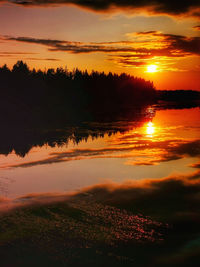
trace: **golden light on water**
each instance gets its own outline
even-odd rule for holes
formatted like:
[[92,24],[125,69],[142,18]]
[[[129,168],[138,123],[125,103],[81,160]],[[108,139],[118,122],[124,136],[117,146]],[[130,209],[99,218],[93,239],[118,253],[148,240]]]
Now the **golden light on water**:
[[153,135],[155,131],[155,128],[153,123],[152,122],[148,122],[146,127],[146,131],[147,135]]
[[152,73],[157,72],[157,65],[148,65],[147,67],[147,71],[148,73]]

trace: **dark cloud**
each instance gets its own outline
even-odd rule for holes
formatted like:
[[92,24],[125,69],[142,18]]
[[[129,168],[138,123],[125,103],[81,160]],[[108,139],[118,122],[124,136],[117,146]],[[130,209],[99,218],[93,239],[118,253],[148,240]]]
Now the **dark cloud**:
[[[1,52],[0,50],[0,57],[18,57],[19,55],[22,56],[32,55],[36,55],[38,53],[20,52]],[[61,61],[60,59],[54,58],[45,58],[29,57],[25,57],[22,59],[27,60],[37,60],[42,61],[40,60],[49,61]]]
[[126,60],[126,58],[124,59],[118,59],[118,63],[128,67],[131,66],[138,67],[142,66],[147,65],[147,62],[143,61],[138,61],[138,62],[133,60],[133,57],[132,59],[128,58]]
[[179,146],[170,148],[170,152],[174,153],[178,155],[186,155],[192,157],[200,156],[200,140],[194,140],[196,141],[187,142],[179,145]]
[[200,31],[200,25],[196,25],[198,26],[194,26],[193,29],[197,31]]
[[196,15],[199,13],[198,10],[200,7],[200,0],[180,1],[182,2],[169,0],[164,1],[158,0],[141,0],[143,1],[127,0],[123,1],[117,0],[24,0],[10,0],[9,2],[20,5],[25,6],[45,6],[52,5],[54,6],[71,4],[92,10],[97,11],[106,11],[113,10],[113,8],[122,9],[126,9],[136,11],[140,9],[147,11],[150,13],[159,14],[163,13],[164,14],[174,15],[191,14]]
[[190,167],[195,168],[199,168],[200,170],[200,162],[199,162],[189,165]]
[[29,55],[34,55],[38,53],[24,52],[14,52],[0,51],[0,57],[16,57],[20,55],[21,56],[26,55],[24,56]]
[[[151,56],[178,56],[182,56],[190,54],[195,54],[200,55],[200,37],[190,37],[178,35],[169,34],[165,34],[154,31],[148,32],[140,32],[135,34],[139,36],[144,35],[148,35],[154,37],[160,37],[159,44],[164,44],[167,46],[164,48],[148,48],[144,46],[139,48],[134,47],[138,42],[123,41],[119,42],[95,43],[90,43],[76,42],[57,40],[43,39],[39,39],[28,37],[5,37],[5,40],[15,41],[28,43],[32,43],[44,45],[48,47],[50,51],[64,51],[74,53],[82,53],[103,52],[107,53],[122,52],[132,52],[139,53],[131,56],[140,56],[141,53],[143,56],[151,54]],[[110,46],[110,44],[114,44],[117,46]]]
[[67,43],[71,43],[69,42],[68,42],[60,40],[45,39],[41,39],[26,37],[8,37],[5,39],[10,40],[17,41],[21,42],[34,43],[50,46],[57,44]]
[[156,162],[154,161],[147,161],[143,160],[145,161],[132,161],[134,162],[129,161],[125,164],[129,165],[142,166],[144,166],[156,165]]
[[170,34],[166,34],[159,32],[155,31],[152,31],[148,32],[140,32],[135,34],[140,35],[147,35],[161,38],[160,42],[162,43],[166,43],[168,51],[169,50],[173,55],[173,51],[175,50],[185,53],[191,53],[200,55],[200,38],[199,36],[195,37],[190,37],[179,35]]
[[[157,59],[162,61],[162,58],[174,59],[183,57],[192,56],[200,56],[200,37],[189,37],[180,35],[166,34],[161,33],[156,31],[150,31],[146,32],[140,32],[135,34],[136,36],[143,37],[148,37],[153,39],[149,39],[148,43],[150,44],[152,42],[156,42],[156,45],[159,44],[163,47],[159,48],[155,48],[157,49],[151,48],[149,49],[149,53],[132,55],[131,54],[116,56],[115,57],[118,61],[118,62],[122,61],[129,64],[133,64],[137,61],[142,62],[143,59],[153,58],[156,57],[160,59]],[[166,60],[164,60],[164,63],[167,64]],[[154,40],[153,38],[158,38]],[[144,62],[145,66],[146,62]]]
[[25,60],[33,60],[46,61],[62,61],[60,59],[52,58],[41,58],[31,57],[29,58],[25,58]]
[[163,34],[162,35],[160,35],[164,37],[166,41],[169,41],[169,48],[171,51],[175,50],[175,53],[179,53],[180,52],[184,53],[200,55],[200,37],[188,37],[175,35]]
[[[138,53],[132,54],[127,54],[113,55],[112,59],[120,64],[120,63],[126,66],[139,66],[146,65],[148,62],[144,59],[152,59],[155,57],[159,58],[162,62],[162,58],[174,59],[183,57],[192,56],[200,56],[200,37],[190,37],[178,35],[169,34],[165,34],[155,31],[150,31],[146,32],[139,32],[135,34],[140,37],[147,36],[153,38],[159,38],[156,40],[156,44],[159,44],[164,47],[158,48],[147,48],[147,51],[145,52],[138,51]],[[155,42],[153,39],[148,42],[149,44]],[[143,45],[141,40],[141,44],[145,47],[145,42]],[[167,63],[165,59],[165,65]]]
[[34,55],[38,53],[26,52],[14,52],[4,51],[0,51],[0,54],[5,55]]
[[142,32],[138,32],[135,34],[140,35],[152,35],[160,33],[157,31],[146,31],[144,32],[143,30]]
[[[154,31],[149,31],[147,32],[141,32],[130,34],[134,40],[132,41],[106,42],[95,43],[93,42],[86,43],[82,42],[76,42],[61,40],[42,39],[29,37],[13,37],[5,36],[1,38],[7,41],[13,41],[36,44],[42,45],[47,47],[49,51],[56,52],[56,51],[65,52],[76,54],[85,53],[97,53],[97,52],[109,54],[109,59],[125,66],[133,66],[140,67],[145,65],[148,63],[148,59],[152,59],[157,58],[158,61],[164,59],[164,64],[169,64],[166,60],[166,58],[175,60],[182,57],[193,56],[200,56],[200,37],[189,37],[180,35],[166,34],[160,32]],[[144,42],[143,37],[150,38],[145,41]],[[162,68],[162,63],[160,67]]]
[[123,47],[114,46],[110,46],[108,42],[107,45],[103,45],[98,43],[89,43],[77,42],[65,41],[57,40],[43,39],[39,39],[28,37],[5,37],[6,40],[15,41],[21,42],[38,44],[46,46],[49,48],[49,51],[59,51],[68,52],[76,54],[82,53],[103,52],[107,53],[118,52],[130,52],[134,51],[134,49],[130,47],[125,46]]

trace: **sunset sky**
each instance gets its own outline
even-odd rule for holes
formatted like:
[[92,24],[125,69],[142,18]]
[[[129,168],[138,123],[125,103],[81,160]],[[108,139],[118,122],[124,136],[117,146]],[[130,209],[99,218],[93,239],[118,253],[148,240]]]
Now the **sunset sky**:
[[0,0],[0,65],[6,64],[10,67],[18,60],[22,59],[31,67],[38,69],[62,67],[66,66],[70,69],[76,68],[103,71],[110,71],[119,73],[124,72],[153,81],[157,89],[191,89],[200,90],[200,0],[180,1],[144,0],[140,1],[128,0],[123,1],[117,0],[42,0],[30,0],[24,1],[16,0],[4,1]]

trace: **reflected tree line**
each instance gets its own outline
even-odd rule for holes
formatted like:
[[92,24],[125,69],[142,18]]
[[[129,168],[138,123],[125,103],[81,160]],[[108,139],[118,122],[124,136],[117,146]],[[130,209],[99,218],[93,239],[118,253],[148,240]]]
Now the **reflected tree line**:
[[78,144],[83,141],[87,142],[89,138],[93,139],[102,138],[106,135],[110,136],[117,133],[122,133],[134,128],[141,126],[145,122],[151,120],[155,113],[151,110],[145,109],[140,109],[135,112],[134,110],[124,113],[124,119],[122,122],[121,117],[115,117],[115,121],[109,123],[107,122],[94,122],[96,121],[69,123],[63,124],[63,128],[57,128],[57,123],[55,126],[51,125],[47,128],[43,128],[41,127],[33,129],[34,128],[27,128],[26,125],[18,127],[9,124],[3,126],[0,132],[0,154],[7,155],[13,152],[19,156],[24,157],[34,147],[41,147],[45,145],[52,147],[58,147],[67,146],[69,142],[73,142],[74,144]]
[[[134,126],[138,126],[154,117],[154,110],[148,108],[156,104],[161,108],[166,108],[172,103],[183,105],[183,101],[179,101],[181,94],[183,100],[190,99],[186,104],[190,106],[197,98],[200,99],[199,93],[191,91],[184,93],[184,91],[175,92],[165,91],[156,91],[152,82],[139,78],[134,77],[124,73],[119,75],[117,74],[92,71],[91,73],[77,69],[71,70],[60,68],[43,71],[34,69],[30,70],[26,63],[19,61],[10,69],[5,65],[0,68],[0,121],[1,125],[0,140],[0,154],[8,154],[13,151],[20,156],[25,156],[32,147],[47,145],[51,146],[67,144],[70,140],[77,144],[84,139],[86,142],[89,137],[95,138],[102,137],[106,134],[111,134],[127,130],[134,121]],[[158,104],[159,100],[163,104],[159,106]]]

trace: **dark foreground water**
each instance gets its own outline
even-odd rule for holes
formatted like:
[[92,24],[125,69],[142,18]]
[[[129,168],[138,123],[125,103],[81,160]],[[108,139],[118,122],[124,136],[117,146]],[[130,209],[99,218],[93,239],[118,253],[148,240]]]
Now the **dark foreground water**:
[[132,119],[123,117],[115,121],[104,120],[97,122],[93,121],[72,125],[67,125],[61,129],[25,130],[8,131],[1,134],[0,149],[0,188],[1,196],[0,239],[2,266],[148,266],[199,266],[200,238],[199,224],[200,220],[200,112],[200,108],[182,109],[162,109],[150,107],[136,114],[137,110],[133,111]]

